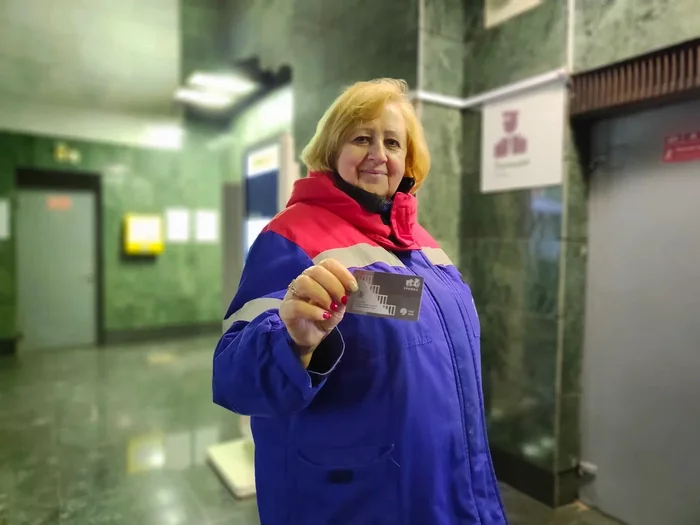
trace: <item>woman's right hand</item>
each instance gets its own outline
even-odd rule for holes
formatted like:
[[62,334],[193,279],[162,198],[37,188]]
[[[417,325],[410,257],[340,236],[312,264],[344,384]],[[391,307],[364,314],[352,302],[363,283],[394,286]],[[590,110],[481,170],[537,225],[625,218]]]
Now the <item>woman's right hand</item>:
[[312,353],[321,342],[338,324],[342,320],[347,302],[347,295],[358,290],[357,281],[347,268],[334,259],[325,259],[318,264],[303,271],[290,285],[279,309],[279,314],[297,348],[303,364],[307,367]]

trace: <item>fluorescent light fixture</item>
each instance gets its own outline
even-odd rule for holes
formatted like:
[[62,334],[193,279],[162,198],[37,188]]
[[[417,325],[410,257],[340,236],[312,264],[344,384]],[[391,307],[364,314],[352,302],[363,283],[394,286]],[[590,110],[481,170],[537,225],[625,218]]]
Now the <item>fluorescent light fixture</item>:
[[234,74],[216,74],[210,73],[194,72],[187,81],[188,85],[201,89],[224,93],[228,93],[232,95],[241,96],[251,93],[258,87],[256,83],[242,76]]
[[212,109],[222,109],[231,105],[234,101],[234,97],[228,94],[185,88],[179,88],[175,95],[175,99],[181,102],[190,103]]

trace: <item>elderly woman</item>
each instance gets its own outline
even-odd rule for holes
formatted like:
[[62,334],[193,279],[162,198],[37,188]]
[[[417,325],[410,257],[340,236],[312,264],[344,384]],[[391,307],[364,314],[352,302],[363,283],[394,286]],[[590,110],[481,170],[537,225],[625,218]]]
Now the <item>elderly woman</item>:
[[[443,251],[417,222],[416,192],[426,178],[430,162],[423,131],[407,95],[405,82],[383,79],[355,84],[340,95],[324,115],[302,156],[310,175],[296,182],[286,209],[272,220],[251,247],[238,291],[226,315],[231,324],[217,346],[214,357],[213,394],[216,403],[236,413],[250,416],[256,448],[256,483],[262,525],[472,525],[497,525],[506,523],[489,452],[481,391],[479,322],[470,290]],[[418,322],[346,313],[347,299],[359,290],[354,272],[361,269],[423,278],[424,287]]]

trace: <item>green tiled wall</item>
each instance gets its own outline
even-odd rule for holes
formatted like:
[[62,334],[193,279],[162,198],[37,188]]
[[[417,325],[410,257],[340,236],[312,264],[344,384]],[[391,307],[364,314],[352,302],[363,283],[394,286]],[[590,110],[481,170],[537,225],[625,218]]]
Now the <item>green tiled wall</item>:
[[[559,262],[563,243],[561,236],[563,194],[561,187],[482,194],[479,189],[480,165],[481,119],[479,111],[468,111],[463,118],[464,163],[462,172],[461,217],[461,259],[471,281],[482,324],[482,357],[491,446],[512,454],[549,471],[555,471],[557,382]],[[564,65],[566,2],[545,0],[542,5],[489,30],[483,29],[483,7],[469,9],[466,14],[466,34],[464,64],[464,96],[478,94]],[[547,207],[537,207],[537,202],[547,202]],[[537,209],[553,210],[547,214]]]
[[[431,152],[432,162],[430,175],[419,193],[419,217],[422,224],[436,239],[457,267],[464,271],[468,269],[461,257],[461,213],[463,208],[461,172],[464,161],[464,144],[462,130],[462,114],[459,110],[421,103],[419,111]],[[421,90],[460,97],[464,89],[464,71],[462,67],[467,51],[464,39],[465,33],[465,9],[459,0],[424,0],[421,5],[419,42],[420,48],[418,68],[418,79]]]
[[[553,471],[557,448],[557,356],[559,345],[559,264],[563,246],[561,209],[564,201],[562,188],[482,194],[479,187],[480,165],[481,119],[478,109],[465,112],[423,103],[420,110],[433,157],[433,168],[421,194],[421,222],[431,231],[463,273],[473,289],[482,324],[482,361],[491,445],[522,458],[549,471]],[[483,30],[483,10],[454,0],[425,0],[421,17],[419,79],[421,89],[459,97],[480,93],[564,65],[565,4],[554,0],[489,31]],[[547,206],[537,208],[537,202],[545,202]],[[554,211],[547,213],[536,211],[543,208]]]
[[543,0],[541,5],[488,30],[483,27],[483,2],[478,2],[478,6],[467,10],[467,41],[468,51],[465,62],[465,95],[476,94],[561,67],[565,61],[566,23],[566,1],[556,0]]
[[576,2],[575,21],[575,70],[592,69],[641,54],[696,38],[700,35],[700,17],[698,13],[699,5],[697,0],[609,0],[604,1],[580,0]]
[[[53,158],[54,139],[6,133],[0,133],[0,198],[15,196],[14,178],[16,168],[32,168],[93,173],[102,178],[103,198],[103,246],[105,281],[105,329],[111,331],[217,322],[220,318],[219,306],[221,254],[219,246],[190,244],[167,246],[166,251],[153,262],[124,261],[120,257],[121,219],[126,212],[160,213],[169,206],[215,209],[219,208],[220,185],[226,176],[224,159],[221,153],[207,148],[208,137],[192,130],[182,151],[167,151],[76,141],[66,141],[81,152],[82,160],[78,166],[69,166],[56,163]],[[12,240],[0,243],[0,338],[10,338],[16,334],[15,260],[15,244]]]

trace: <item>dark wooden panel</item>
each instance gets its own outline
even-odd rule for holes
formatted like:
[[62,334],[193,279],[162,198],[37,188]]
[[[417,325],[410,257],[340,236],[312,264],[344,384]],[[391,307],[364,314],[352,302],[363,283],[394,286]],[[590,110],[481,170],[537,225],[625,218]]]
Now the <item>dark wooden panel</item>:
[[607,66],[603,68],[574,75],[572,79],[572,95],[570,110],[572,117],[589,116],[595,114],[615,112],[621,108],[642,105],[647,106],[651,103],[659,104],[696,96],[700,86],[700,39],[692,41]]

